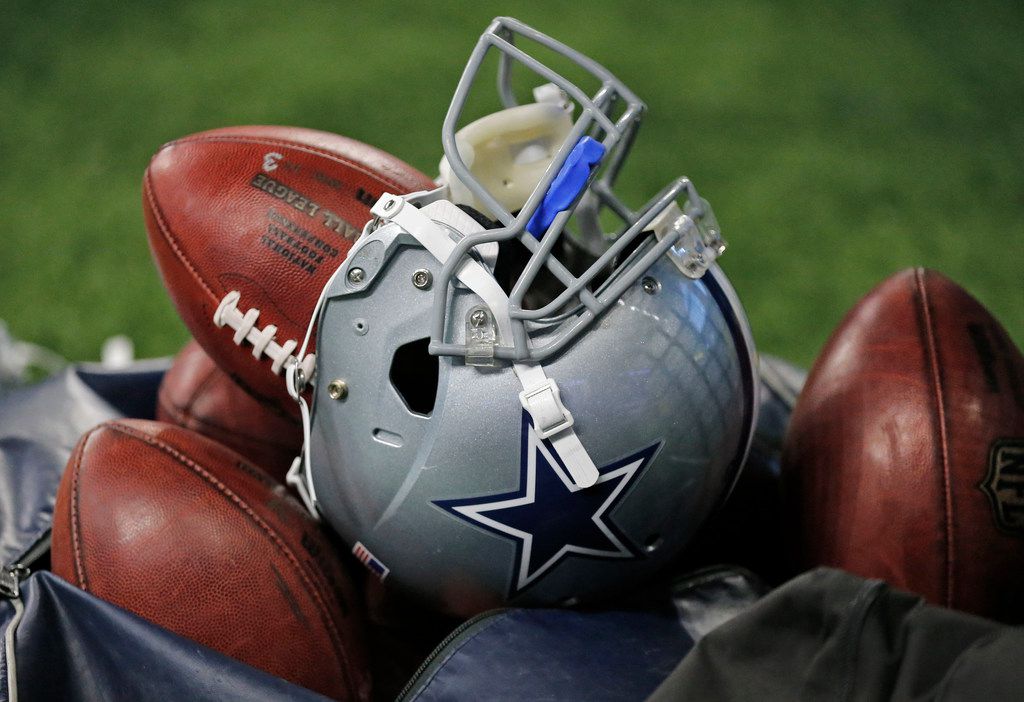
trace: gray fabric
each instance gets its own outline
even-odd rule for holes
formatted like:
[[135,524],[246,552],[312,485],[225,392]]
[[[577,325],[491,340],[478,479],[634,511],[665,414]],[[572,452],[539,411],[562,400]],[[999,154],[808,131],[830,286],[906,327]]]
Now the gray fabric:
[[12,392],[0,400],[0,564],[12,564],[50,528],[56,491],[66,463],[78,439],[86,430],[107,419],[122,416],[80,380],[74,369],[67,369],[40,384]]
[[16,563],[50,528],[56,491],[70,453],[83,433],[105,420],[127,416],[146,419],[153,417],[159,383],[169,363],[166,358],[135,362],[125,369],[109,370],[95,364],[80,364],[65,369],[38,384],[18,389],[0,397],[0,566]]
[[760,409],[752,450],[760,453],[765,456],[772,456],[777,464],[783,440],[794,405],[806,379],[807,371],[776,357],[762,354],[759,359],[759,375],[761,384]]
[[741,568],[729,566],[713,566],[676,579],[672,588],[672,605],[676,612],[679,625],[697,642],[710,632],[747,609],[767,591],[766,585],[755,575]]
[[836,570],[818,569],[794,579],[706,636],[650,698],[649,702],[676,700],[903,700],[1020,699],[1024,690],[1024,632],[983,619],[926,604],[916,596],[889,588],[883,582],[864,580]]

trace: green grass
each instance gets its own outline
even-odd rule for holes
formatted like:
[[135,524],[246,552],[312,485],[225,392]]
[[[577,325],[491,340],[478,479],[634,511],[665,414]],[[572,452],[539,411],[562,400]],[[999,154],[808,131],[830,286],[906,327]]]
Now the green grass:
[[483,27],[494,14],[513,14],[598,59],[624,79],[652,108],[620,187],[639,201],[679,174],[689,175],[713,204],[731,246],[722,262],[745,303],[760,349],[809,364],[846,309],[878,281],[904,266],[927,265],[948,273],[993,310],[1019,344],[1024,340],[1024,7],[1015,2],[895,3],[885,0],[842,4],[717,2],[642,6],[624,3],[391,3],[384,9],[356,3],[179,2],[161,9],[115,2],[36,3],[17,0],[4,8],[0,46],[0,316],[17,336],[48,346],[75,360],[96,358],[103,338],[121,332],[132,336],[141,355],[171,354],[186,338],[149,257],[141,211],[140,178],[150,155],[169,139],[208,128],[245,123],[295,124],[337,132],[376,144],[431,173],[436,171],[441,120],[463,63]]

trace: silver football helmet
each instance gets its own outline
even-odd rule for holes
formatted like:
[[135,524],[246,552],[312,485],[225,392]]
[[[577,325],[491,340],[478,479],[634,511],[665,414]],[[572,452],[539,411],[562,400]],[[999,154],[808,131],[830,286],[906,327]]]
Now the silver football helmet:
[[[639,209],[631,209],[612,190],[646,107],[605,67],[513,19],[498,18],[484,32],[459,82],[441,132],[444,152],[437,190],[402,196],[386,194],[373,207],[374,218],[324,291],[316,314],[317,344],[313,400],[306,414],[308,440],[291,476],[310,504],[348,541],[357,557],[379,577],[447,612],[464,615],[501,603],[562,604],[602,597],[651,575],[676,555],[732,485],[748,451],[756,407],[755,354],[743,310],[715,261],[725,248],[711,210],[687,178],[676,179]],[[464,116],[482,67],[497,56],[499,110],[468,123]],[[584,78],[576,82],[534,56],[538,51]],[[288,373],[297,399],[304,380],[298,363]],[[534,79],[533,102],[521,100],[527,79]]]

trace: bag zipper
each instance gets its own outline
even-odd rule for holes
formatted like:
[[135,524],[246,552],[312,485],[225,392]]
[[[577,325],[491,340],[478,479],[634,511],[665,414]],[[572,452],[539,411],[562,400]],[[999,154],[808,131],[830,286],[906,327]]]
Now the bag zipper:
[[447,647],[461,636],[469,629],[484,620],[507,612],[510,608],[500,608],[482,612],[462,623],[446,636],[431,652],[414,673],[398,695],[396,700],[401,701],[407,700],[419,681],[441,655]]
[[5,567],[0,572],[0,596],[9,599],[16,599],[20,598],[20,582],[26,578],[30,573],[29,568],[19,563]]
[[47,530],[27,549],[15,563],[3,566],[0,570],[0,596],[9,599],[20,599],[20,582],[27,578],[31,573],[31,567],[49,550],[51,541],[51,530]]

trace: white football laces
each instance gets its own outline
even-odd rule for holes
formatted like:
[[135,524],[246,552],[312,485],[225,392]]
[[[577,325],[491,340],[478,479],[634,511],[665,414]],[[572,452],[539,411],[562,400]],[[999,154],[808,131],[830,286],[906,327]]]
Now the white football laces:
[[259,309],[251,308],[243,314],[237,307],[240,297],[239,291],[231,291],[224,296],[213,316],[213,322],[218,328],[229,327],[235,331],[232,342],[241,347],[246,341],[252,345],[252,355],[257,360],[261,360],[264,355],[272,360],[271,370],[276,375],[299,363],[305,377],[309,379],[312,375],[315,364],[315,356],[311,354],[301,360],[291,353],[298,347],[298,341],[290,339],[279,344],[275,338],[277,326],[270,324],[261,329],[256,324],[260,313]]

